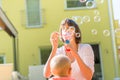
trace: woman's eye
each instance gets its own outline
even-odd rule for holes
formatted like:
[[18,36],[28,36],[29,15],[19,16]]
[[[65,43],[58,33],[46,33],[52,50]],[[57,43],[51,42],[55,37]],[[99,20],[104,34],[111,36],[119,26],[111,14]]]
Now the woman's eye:
[[75,28],[71,26],[71,28],[70,26],[68,30],[71,32],[75,32]]

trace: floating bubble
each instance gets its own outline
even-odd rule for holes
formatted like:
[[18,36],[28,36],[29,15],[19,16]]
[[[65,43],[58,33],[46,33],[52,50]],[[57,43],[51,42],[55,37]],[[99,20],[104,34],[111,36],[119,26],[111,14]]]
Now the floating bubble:
[[70,32],[75,32],[75,30],[74,26],[70,26],[68,30]]
[[92,29],[91,31],[93,35],[97,35],[97,30],[96,29]]
[[104,30],[103,33],[104,36],[110,36],[110,31],[108,30]]
[[82,20],[82,16],[79,16],[77,20],[77,21],[79,24]]
[[87,1],[88,0],[78,0],[82,3],[83,3]]
[[72,18],[74,21],[78,21],[79,17],[80,16],[72,16]]
[[99,16],[94,16],[94,22],[100,22],[101,21],[101,17]]
[[87,8],[94,8],[95,6],[95,2],[93,1],[87,1],[86,4]]
[[82,19],[83,22],[90,22],[90,17],[88,16],[84,16]]
[[78,39],[80,37],[80,33],[77,33],[75,34]]
[[72,19],[80,24],[80,25],[83,24],[82,17],[83,16],[72,16]]
[[81,21],[80,24],[83,24],[83,21]]
[[96,16],[100,15],[100,12],[97,10],[95,10],[94,13]]

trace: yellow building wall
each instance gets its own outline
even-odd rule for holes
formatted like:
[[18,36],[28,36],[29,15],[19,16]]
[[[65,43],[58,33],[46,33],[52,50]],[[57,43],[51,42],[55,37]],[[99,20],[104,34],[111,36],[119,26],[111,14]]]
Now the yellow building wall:
[[8,35],[5,31],[1,30],[0,31],[0,56],[5,56],[6,60],[4,61],[7,63],[13,63],[13,59],[14,61],[13,56],[13,38]]
[[[112,31],[110,29],[109,17],[108,10],[108,4],[107,0],[104,0],[104,3],[100,3],[100,0],[96,0],[97,6],[95,9],[77,10],[65,10],[64,8],[65,6],[64,1],[66,0],[46,0],[40,0],[41,7],[43,11],[44,16],[43,16],[45,24],[40,28],[26,28],[25,17],[26,17],[25,10],[26,12],[25,5],[26,7],[25,0],[18,0],[20,1],[14,0],[3,0],[2,3],[3,10],[4,10],[6,14],[9,18],[17,30],[18,32],[18,53],[17,53],[19,58],[18,70],[24,75],[28,76],[28,67],[31,65],[37,65],[41,64],[40,57],[39,47],[44,46],[50,46],[50,42],[49,40],[50,34],[54,31],[58,31],[59,25],[62,19],[67,18],[67,17],[70,18],[73,16],[89,16],[90,18],[90,22],[86,23],[83,23],[81,26],[78,21],[78,23],[82,32],[82,43],[88,43],[93,44],[98,43],[100,46],[101,65],[102,69],[103,75],[104,80],[109,80],[113,79],[115,75],[114,70],[115,70],[114,61],[114,56],[112,44],[111,36],[112,35],[108,36],[103,35],[103,31],[108,30],[108,32]],[[12,45],[11,41],[11,38],[4,41],[0,41],[0,44],[4,44],[4,51],[8,51],[4,53],[6,54],[4,55],[8,55],[7,61],[13,62],[13,57],[11,47],[7,49],[8,45]],[[100,12],[99,16],[101,17],[101,21],[99,22],[94,22],[94,16],[96,16],[97,15],[93,12],[96,10],[97,10]],[[92,34],[91,30],[96,29],[97,31],[97,35]],[[2,47],[3,45],[0,45],[0,50],[2,50],[3,49]],[[2,38],[6,37],[9,38],[4,34],[6,36],[2,36]],[[2,31],[1,33],[0,31],[0,35],[3,35]],[[10,54],[8,53],[11,52]],[[109,69],[108,67],[109,65]]]

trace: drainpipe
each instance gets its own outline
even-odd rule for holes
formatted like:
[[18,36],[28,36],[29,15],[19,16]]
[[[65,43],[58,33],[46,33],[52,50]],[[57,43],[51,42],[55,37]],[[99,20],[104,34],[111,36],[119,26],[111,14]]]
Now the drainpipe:
[[17,52],[16,47],[17,49],[16,44],[16,39],[17,38],[13,37],[13,52],[14,64],[14,71],[17,71]]
[[112,40],[112,44],[114,56],[114,61],[115,69],[114,67],[115,71],[115,76],[114,80],[120,80],[120,78],[118,74],[118,70],[119,72],[118,67],[118,63],[117,50],[115,49],[117,49],[116,45],[115,34],[113,20],[113,12],[112,8],[113,10],[111,0],[108,0],[108,6],[109,14],[109,18],[110,22],[109,20],[110,24],[110,27]]

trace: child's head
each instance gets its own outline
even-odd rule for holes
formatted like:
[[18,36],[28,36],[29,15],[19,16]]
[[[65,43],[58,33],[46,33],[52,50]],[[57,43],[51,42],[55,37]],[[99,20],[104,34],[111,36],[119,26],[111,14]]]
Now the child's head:
[[51,73],[55,76],[62,76],[60,77],[65,76],[70,76],[71,70],[71,64],[70,60],[67,56],[63,55],[57,55],[55,56],[51,59],[50,65],[51,71]]

